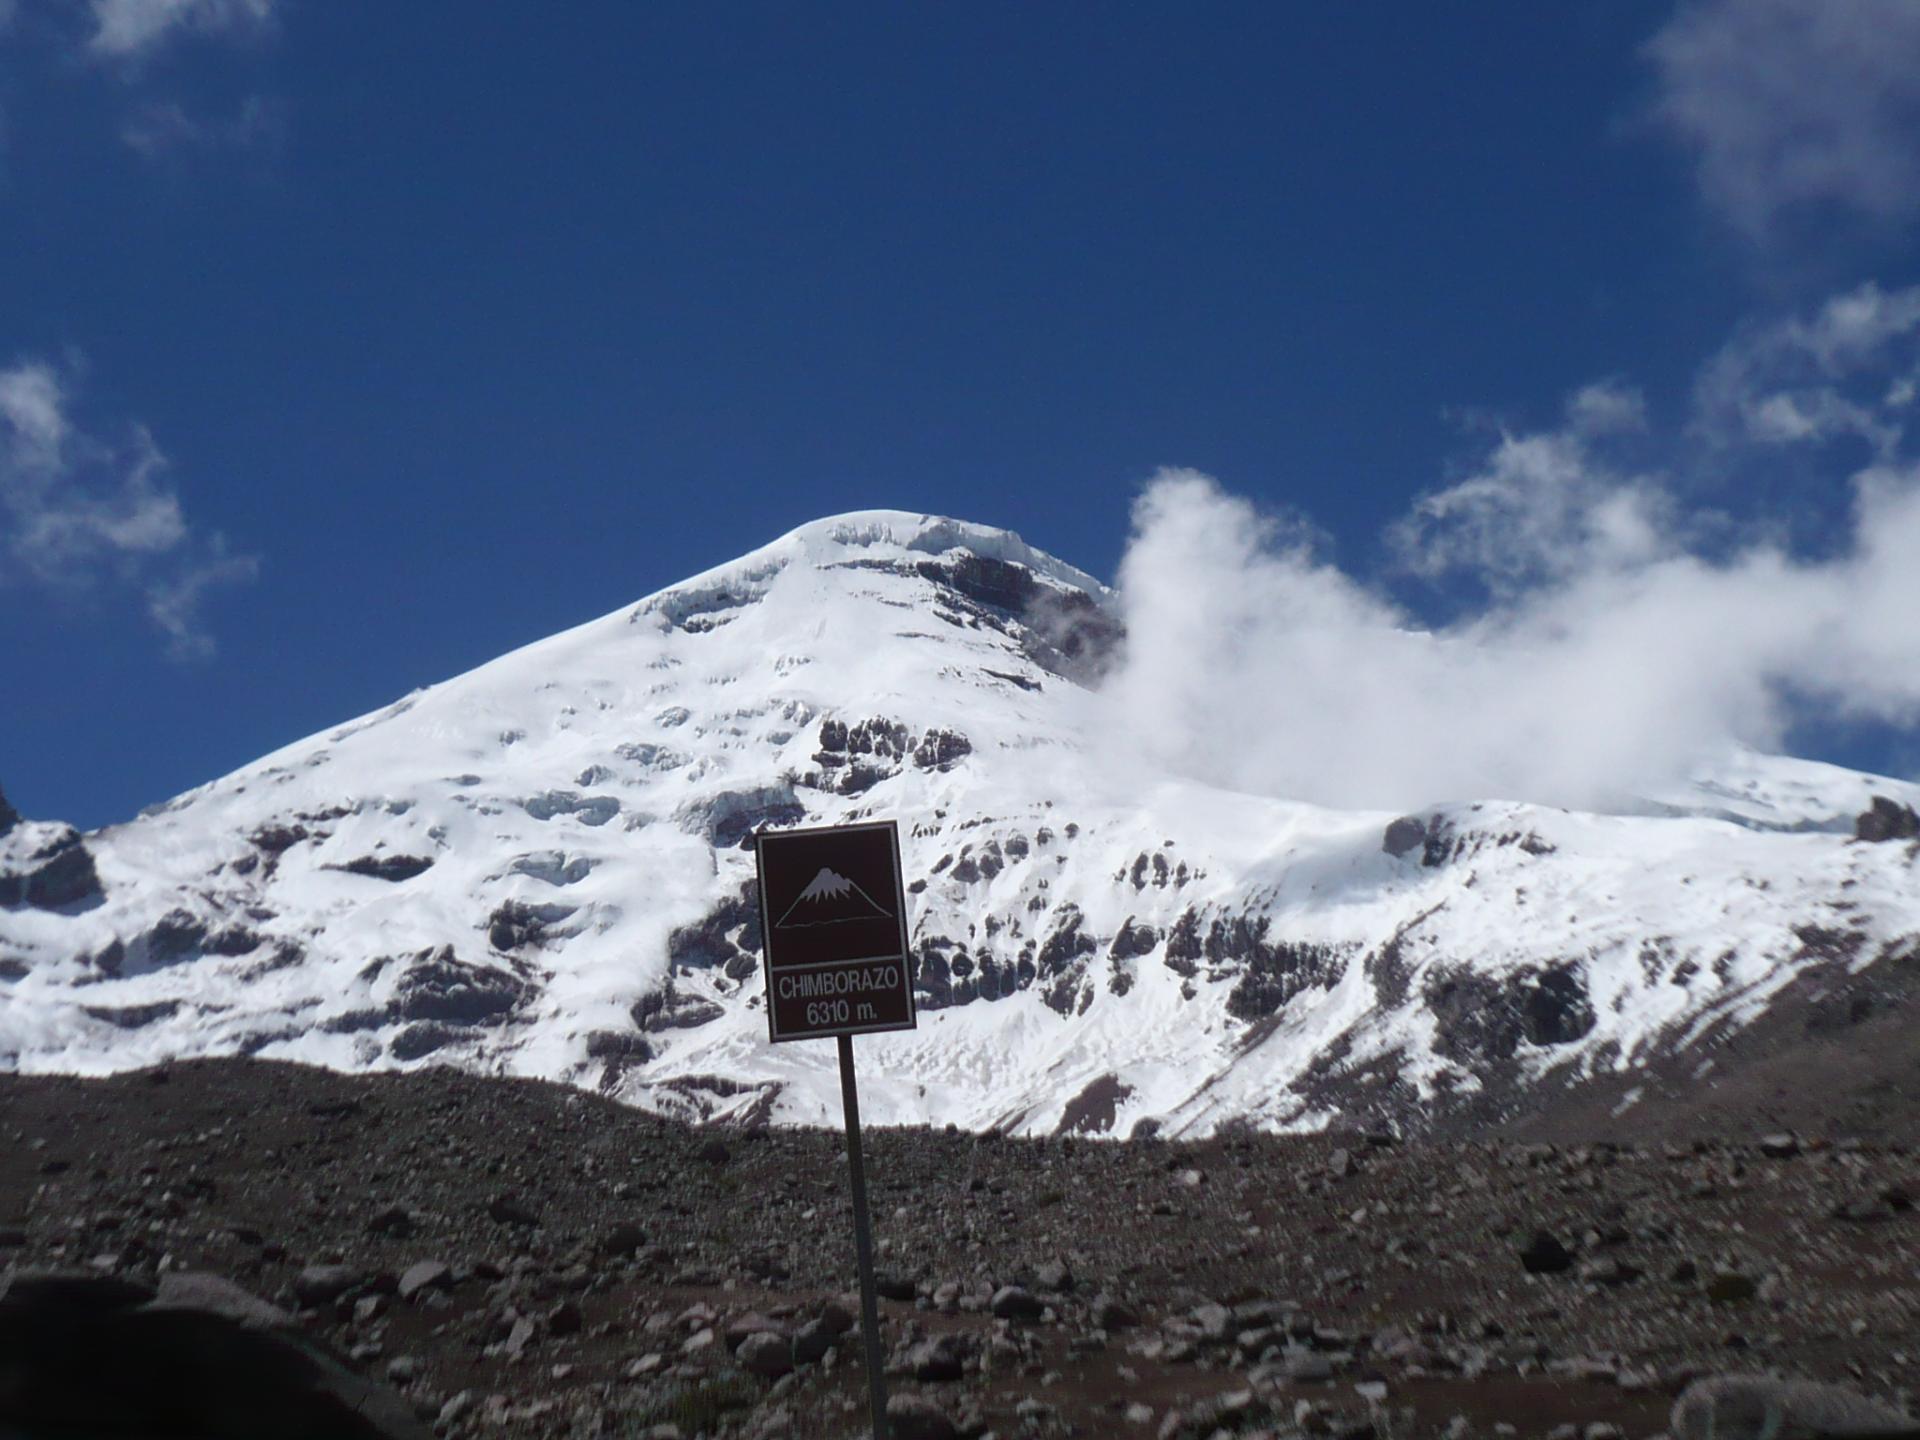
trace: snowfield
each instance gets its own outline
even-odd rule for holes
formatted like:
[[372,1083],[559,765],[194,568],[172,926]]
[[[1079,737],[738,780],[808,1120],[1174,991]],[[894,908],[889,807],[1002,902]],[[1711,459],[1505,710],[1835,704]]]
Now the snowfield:
[[[1122,635],[1103,586],[1002,531],[933,517],[871,511],[810,524],[739,560],[283,749],[130,821],[83,837],[98,876],[97,894],[0,908],[0,1069],[103,1074],[188,1055],[262,1054],[358,1072],[438,1064],[564,1080],[675,1114],[832,1123],[840,1106],[832,1042],[767,1043],[750,841],[754,827],[897,818],[911,898],[920,1028],[858,1040],[865,1112],[873,1122],[1203,1134],[1230,1123],[1305,1130],[1376,1111],[1378,1093],[1439,1105],[1540,1076],[1614,1071],[1751,1020],[1798,977],[1851,972],[1920,949],[1916,842],[1856,840],[1855,819],[1878,795],[1897,809],[1920,801],[1916,786],[1795,760],[1734,752],[1676,791],[1603,815],[1468,798],[1401,815],[1332,811],[1143,774],[1104,736],[1087,688]],[[0,842],[0,873],[23,873],[55,827],[19,823]]]

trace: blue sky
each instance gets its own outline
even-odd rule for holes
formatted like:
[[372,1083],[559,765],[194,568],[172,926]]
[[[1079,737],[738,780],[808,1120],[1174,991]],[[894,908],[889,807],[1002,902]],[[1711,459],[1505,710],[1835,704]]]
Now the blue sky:
[[[997,523],[1102,576],[1117,574],[1141,489],[1163,467],[1191,467],[1265,513],[1305,517],[1319,554],[1413,621],[1444,625],[1554,589],[1623,494],[1649,495],[1692,554],[1718,564],[1760,537],[1811,564],[1858,546],[1860,472],[1909,473],[1903,379],[1915,371],[1920,23],[1907,0],[1580,0],[1552,5],[785,6],[364,4],[313,0],[0,0],[0,783],[25,812],[98,825],[835,511],[886,505]],[[1901,686],[1884,703],[1798,707],[1783,738],[1801,751],[1911,773],[1913,697]],[[1503,564],[1516,526],[1541,539],[1543,485],[1564,522],[1523,575]],[[1778,684],[1833,696],[1840,682],[1785,674]]]

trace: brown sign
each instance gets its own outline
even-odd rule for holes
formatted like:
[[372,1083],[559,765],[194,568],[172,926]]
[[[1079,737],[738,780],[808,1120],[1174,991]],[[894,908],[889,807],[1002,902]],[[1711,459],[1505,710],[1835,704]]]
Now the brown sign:
[[776,1042],[916,1027],[896,824],[888,821],[832,827],[759,833],[756,837],[770,1038]]

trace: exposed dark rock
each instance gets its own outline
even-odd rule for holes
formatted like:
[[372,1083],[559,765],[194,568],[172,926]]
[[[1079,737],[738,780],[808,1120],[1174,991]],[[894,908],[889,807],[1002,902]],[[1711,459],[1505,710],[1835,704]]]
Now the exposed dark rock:
[[1499,979],[1457,969],[1437,973],[1426,985],[1424,997],[1436,1020],[1436,1051],[1449,1058],[1464,1061],[1477,1058],[1499,1061],[1510,1059],[1522,1043],[1547,1046],[1569,1043],[1589,1033],[1596,1021],[1581,970],[1570,965],[1544,970],[1523,970]]
[[613,1062],[621,1069],[634,1065],[643,1065],[654,1057],[653,1046],[642,1035],[632,1032],[608,1031],[593,1031],[586,1036],[586,1052],[589,1058]]
[[310,833],[304,825],[295,823],[288,825],[267,825],[255,831],[249,839],[254,846],[272,856],[277,856],[293,846],[310,838]]
[[318,1027],[322,1033],[335,1034],[352,1034],[380,1028],[391,1022],[392,1017],[386,1009],[359,1008],[327,1017],[320,1021]]
[[530,986],[508,971],[492,965],[469,964],[458,959],[450,944],[431,951],[421,951],[412,956],[396,984],[392,1011],[401,1020],[439,1022],[457,1025],[477,1025],[501,1019],[529,996]]
[[1093,937],[1082,932],[1083,917],[1076,906],[1067,903],[1055,913],[1054,929],[1040,948],[1037,958],[1039,973],[1046,976],[1059,975],[1080,958],[1095,953],[1099,947]]
[[914,763],[922,769],[946,770],[959,760],[972,752],[972,746],[965,736],[950,730],[935,728],[925,732],[913,752]]
[[722,1018],[725,1009],[716,1003],[678,992],[670,986],[644,997],[633,1006],[631,1012],[634,1021],[642,1030],[656,1033],[674,1029],[694,1028]]
[[110,1024],[120,1029],[135,1030],[171,1017],[179,1012],[181,1005],[176,999],[141,1005],[118,1007],[83,1007],[83,1012],[91,1018]]
[[755,972],[763,943],[759,910],[758,879],[746,881],[737,895],[721,901],[707,916],[692,924],[676,928],[668,936],[667,955],[674,968],[720,969],[737,980]]
[[266,942],[263,936],[243,925],[233,923],[207,934],[200,946],[206,954],[227,957],[235,957],[252,953]]
[[1080,1091],[1065,1107],[1055,1133],[1061,1135],[1076,1133],[1102,1134],[1111,1132],[1116,1122],[1118,1107],[1133,1094],[1132,1088],[1119,1081],[1115,1075],[1109,1074],[1096,1078]]
[[1427,824],[1419,817],[1403,816],[1391,822],[1386,828],[1383,839],[1383,850],[1396,858],[1403,857],[1415,850],[1423,848],[1427,839]]
[[1868,809],[1855,818],[1855,837],[1868,843],[1920,839],[1920,814],[1912,807],[1883,796],[1873,796]]
[[463,1031],[452,1026],[433,1022],[420,1022],[407,1026],[394,1036],[389,1045],[389,1051],[397,1060],[408,1061],[419,1059],[462,1039]]
[[81,904],[101,895],[101,886],[92,856],[74,827],[64,824],[15,822],[0,842],[0,907],[29,907],[54,910]]
[[0,789],[0,838],[4,838],[21,820],[20,814],[8,801],[3,789]]
[[574,907],[557,904],[535,904],[510,899],[497,906],[488,919],[488,941],[495,950],[506,952],[525,947],[539,947],[547,938],[547,927],[565,920],[574,913]]
[[1121,927],[1110,946],[1109,953],[1115,959],[1123,960],[1141,957],[1150,954],[1160,940],[1160,935],[1154,928],[1129,918]]
[[171,964],[203,950],[208,934],[208,927],[204,921],[187,910],[176,908],[163,916],[150,927],[145,936],[145,960],[152,965]]
[[1340,952],[1328,946],[1285,941],[1267,942],[1269,922],[1266,916],[1217,918],[1210,927],[1202,951],[1212,965],[1222,970],[1238,969],[1240,976],[1228,998],[1227,1011],[1242,1020],[1252,1022],[1275,1014],[1300,992],[1311,987],[1331,988],[1344,975],[1345,961]]
[[397,854],[363,856],[334,867],[345,872],[395,883],[414,878],[432,867],[435,861],[431,857]]

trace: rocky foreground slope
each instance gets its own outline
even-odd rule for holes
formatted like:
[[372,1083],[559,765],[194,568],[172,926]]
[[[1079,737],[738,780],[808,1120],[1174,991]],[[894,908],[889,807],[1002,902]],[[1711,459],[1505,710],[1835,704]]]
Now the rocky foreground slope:
[[1535,1108],[1541,1090],[1574,1086],[1627,1111],[1665,1084],[1712,1079],[1716,1048],[1770,1015],[1801,1038],[1848,1030],[1899,1004],[1920,949],[1920,788],[1820,765],[1734,752],[1668,794],[1625,796],[1610,814],[1441,795],[1409,814],[1339,811],[1204,786],[1136,764],[1099,677],[1125,644],[1124,607],[1097,581],[999,530],[938,518],[875,511],[811,524],[730,564],[270,755],[131,821],[90,835],[0,814],[0,1071],[100,1073],[193,1056],[262,1055],[363,1072],[441,1064],[566,1082],[678,1117],[830,1122],[839,1108],[831,1045],[767,1045],[749,834],[754,828],[891,816],[902,825],[921,1028],[862,1045],[866,1106],[874,1120],[1017,1132],[1203,1136],[1227,1129],[1493,1124]]
[[[1668,1139],[1405,1141],[1363,1133],[1124,1143],[882,1128],[867,1137],[889,1367],[904,1437],[1318,1435],[1413,1440],[1429,1436],[1649,1436],[1662,1431],[1678,1389],[1700,1374],[1777,1368],[1900,1404],[1920,1377],[1913,1322],[1920,1313],[1920,1170],[1909,1133],[1759,1133],[1730,1113],[1688,1137],[1684,1112],[1647,1113]],[[0,1077],[0,1267],[8,1275],[60,1267],[118,1279],[135,1300],[171,1273],[211,1271],[242,1285],[446,1437],[850,1437],[864,1433],[865,1382],[850,1323],[851,1247],[840,1137],[821,1130],[693,1128],[550,1083],[486,1080],[442,1069],[360,1078],[259,1061],[202,1061],[107,1079]],[[16,1350],[0,1358],[0,1430],[22,1391]],[[103,1352],[87,1359],[95,1388],[122,1378],[137,1356]]]

